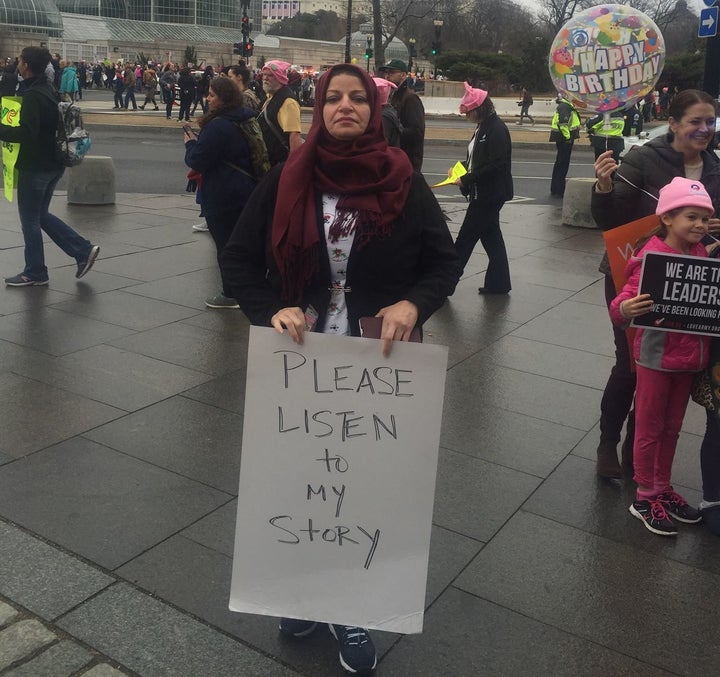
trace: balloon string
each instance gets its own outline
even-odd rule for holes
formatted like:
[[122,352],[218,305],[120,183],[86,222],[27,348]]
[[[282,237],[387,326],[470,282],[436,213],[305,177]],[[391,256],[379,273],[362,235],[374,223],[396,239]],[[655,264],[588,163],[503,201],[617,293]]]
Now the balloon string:
[[632,187],[640,191],[650,197],[656,201],[658,201],[659,197],[654,195],[632,183],[632,182],[622,175],[616,173],[616,177],[620,179]]

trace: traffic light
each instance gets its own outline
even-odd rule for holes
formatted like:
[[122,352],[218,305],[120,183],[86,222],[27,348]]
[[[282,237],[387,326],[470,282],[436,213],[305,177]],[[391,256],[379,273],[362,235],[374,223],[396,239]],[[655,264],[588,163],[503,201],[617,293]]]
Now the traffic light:
[[246,42],[244,43],[243,56],[247,57],[251,57],[253,55],[254,45],[254,40],[251,38],[247,38]]
[[249,17],[244,13],[241,19],[241,30],[244,36],[246,37],[250,34],[252,27],[250,23]]
[[372,58],[373,56],[373,49],[371,48],[366,48],[365,54],[365,58],[368,60]]
[[431,53],[433,56],[437,55],[438,51],[438,43],[435,41],[433,41],[431,45]]
[[239,42],[233,44],[233,54],[242,55],[244,52],[244,43]]

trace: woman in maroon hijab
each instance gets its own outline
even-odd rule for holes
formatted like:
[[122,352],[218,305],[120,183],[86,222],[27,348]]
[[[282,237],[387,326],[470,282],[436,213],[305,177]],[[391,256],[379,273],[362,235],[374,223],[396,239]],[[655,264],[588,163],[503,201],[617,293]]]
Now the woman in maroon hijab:
[[[302,343],[305,331],[358,336],[361,316],[382,317],[382,353],[389,354],[393,340],[408,340],[413,329],[420,326],[452,294],[461,272],[449,230],[438,204],[421,174],[414,172],[403,150],[387,146],[382,125],[382,106],[378,104],[376,85],[362,69],[344,64],[332,67],[318,82],[313,122],[304,144],[292,152],[286,162],[271,169],[250,198],[222,255],[223,274],[240,306],[253,324],[273,327],[280,333],[287,331],[294,342]],[[376,662],[374,646],[365,628],[329,625],[340,645],[340,663],[350,672],[371,672]],[[300,638],[316,630],[316,622],[282,618],[280,630]]]
[[382,316],[383,353],[389,354],[392,340],[408,340],[413,327],[420,326],[452,294],[461,272],[447,225],[438,204],[422,176],[414,172],[403,151],[387,146],[382,127],[382,111],[374,82],[362,69],[344,63],[331,68],[318,82],[313,122],[304,144],[292,152],[286,163],[273,168],[254,191],[222,256],[223,270],[241,307],[253,324],[275,327],[281,334],[286,328],[294,342],[301,343],[305,330],[359,336],[359,317]]

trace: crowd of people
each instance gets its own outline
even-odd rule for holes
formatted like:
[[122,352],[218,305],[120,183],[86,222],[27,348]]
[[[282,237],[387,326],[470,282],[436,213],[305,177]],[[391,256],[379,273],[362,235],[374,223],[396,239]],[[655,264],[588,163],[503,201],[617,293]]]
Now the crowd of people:
[[[359,337],[361,317],[381,318],[380,349],[387,357],[395,341],[405,341],[452,295],[479,239],[490,259],[479,294],[507,296],[511,290],[510,265],[500,225],[500,210],[513,197],[512,146],[508,128],[498,115],[488,91],[466,83],[458,111],[474,126],[463,162],[465,173],[452,181],[469,201],[465,217],[454,243],[439,204],[422,175],[425,122],[423,103],[408,84],[408,65],[395,58],[374,77],[349,63],[330,67],[305,94],[289,62],[270,60],[255,73],[242,64],[217,71],[208,65],[197,78],[190,67],[126,64],[101,73],[115,88],[115,108],[159,108],[156,95],[159,90],[170,119],[179,95],[178,121],[186,122],[201,108],[197,131],[184,124],[184,158],[215,248],[222,289],[205,303],[212,309],[241,309],[253,324],[270,327],[300,345],[308,331]],[[707,149],[715,134],[716,102],[702,91],[685,90],[675,94],[668,103],[669,133],[631,152],[620,166],[613,148],[596,153],[592,211],[599,228],[608,231],[640,217],[656,214],[656,227],[638,242],[627,268],[627,281],[619,294],[604,258],[605,293],[614,333],[616,360],[602,398],[596,473],[606,481],[631,475],[638,487],[629,512],[655,535],[677,535],[677,523],[704,523],[720,536],[720,352],[709,337],[643,328],[629,347],[624,330],[630,321],[650,311],[654,300],[639,291],[639,276],[646,251],[706,257],[720,248],[713,235],[720,233],[720,159]],[[25,244],[23,272],[4,279],[9,287],[48,285],[42,231],[76,262],[78,279],[90,271],[101,250],[49,212],[50,198],[64,170],[53,152],[58,97],[80,97],[79,79],[95,82],[96,70],[54,61],[47,49],[27,47],[14,65],[16,91],[24,97],[20,127],[0,126],[0,140],[20,141],[18,207]],[[671,474],[675,449],[690,393],[707,408],[707,427],[700,451],[703,503],[694,508],[672,487]],[[571,102],[560,98],[551,128],[558,154],[550,191],[562,195],[573,142],[579,134],[580,118]],[[351,673],[374,670],[377,656],[366,628],[329,625],[340,646],[340,664]],[[310,635],[319,624],[312,620],[283,618],[279,630],[296,638]],[[313,121],[304,140],[301,134],[300,104],[313,98]],[[523,88],[521,120],[529,115],[532,98]],[[617,450],[627,420],[627,430],[620,460]],[[142,90],[146,98],[140,107],[134,95]]]

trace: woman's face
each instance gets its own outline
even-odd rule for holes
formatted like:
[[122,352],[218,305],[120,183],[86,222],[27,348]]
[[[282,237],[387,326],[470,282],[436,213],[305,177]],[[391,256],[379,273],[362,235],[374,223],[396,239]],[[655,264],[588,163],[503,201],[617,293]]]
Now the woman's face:
[[707,103],[697,103],[687,108],[681,118],[677,120],[671,117],[669,121],[670,128],[674,135],[672,145],[674,149],[686,155],[696,155],[705,149],[714,136],[716,115],[714,105]]
[[216,94],[212,87],[208,91],[207,99],[209,110],[213,111],[221,105],[221,100]]
[[359,77],[345,73],[341,73],[331,77],[323,106],[323,119],[324,125],[329,134],[335,139],[351,141],[362,135],[368,127],[371,115],[369,99],[363,83]]
[[478,123],[480,121],[479,106],[467,112],[466,116],[467,120],[474,123]]

